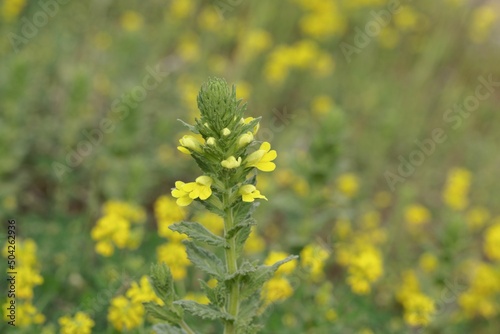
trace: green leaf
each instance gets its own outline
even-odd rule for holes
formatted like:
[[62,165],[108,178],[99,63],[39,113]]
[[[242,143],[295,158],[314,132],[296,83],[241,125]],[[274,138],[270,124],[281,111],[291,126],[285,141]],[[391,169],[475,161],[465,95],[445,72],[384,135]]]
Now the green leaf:
[[250,297],[255,293],[259,291],[266,281],[272,278],[275,272],[281,265],[299,257],[295,255],[292,255],[270,266],[262,265],[256,268],[254,272],[250,273],[242,279],[243,287],[241,290],[240,299],[244,300]]
[[189,240],[184,240],[183,242],[186,246],[186,250],[188,257],[193,264],[201,270],[217,278],[219,281],[222,280],[225,270],[223,262],[213,253],[200,247]]
[[179,309],[171,304],[169,308],[167,305],[161,306],[155,303],[149,302],[143,304],[147,313],[155,318],[168,322],[170,324],[176,325],[182,321],[182,309]]
[[251,273],[255,272],[257,269],[257,267],[248,261],[244,261],[238,269],[237,271],[230,275],[227,275],[225,279],[227,281],[231,280],[237,277],[242,277],[246,276]]
[[175,292],[174,288],[173,279],[169,268],[163,263],[159,264],[153,264],[150,271],[151,273],[150,278],[152,286],[158,296],[166,305],[170,305],[173,301],[175,297]]
[[259,312],[261,312],[260,308],[262,303],[261,302],[259,294],[255,294],[246,302],[241,304],[237,319],[235,325],[237,329],[237,333],[243,333],[252,334],[256,333],[262,329],[262,325],[254,322],[259,321],[258,316]]
[[228,230],[225,236],[226,239],[230,239],[237,233],[242,229],[247,227],[255,225],[255,221],[253,218],[249,218],[242,221],[233,226],[232,228]]
[[184,330],[178,327],[176,327],[163,323],[159,323],[161,324],[155,324],[152,328],[155,334],[186,334]]
[[236,233],[235,237],[236,251],[237,256],[239,257],[243,248],[243,247],[251,232],[251,225],[248,225],[243,227],[237,232]]
[[202,225],[198,223],[194,222],[181,222],[168,226],[172,230],[186,235],[194,240],[198,241],[203,242],[209,245],[228,248],[228,245],[225,239],[221,237],[215,235],[207,229]]
[[176,119],[180,122],[185,126],[192,132],[196,134],[200,134],[199,133],[195,126],[189,124],[180,119]]
[[173,303],[179,305],[186,311],[192,314],[200,317],[204,319],[208,319],[212,320],[221,319],[228,321],[234,321],[234,317],[227,313],[219,310],[214,307],[207,305],[200,304],[190,300],[180,300]]

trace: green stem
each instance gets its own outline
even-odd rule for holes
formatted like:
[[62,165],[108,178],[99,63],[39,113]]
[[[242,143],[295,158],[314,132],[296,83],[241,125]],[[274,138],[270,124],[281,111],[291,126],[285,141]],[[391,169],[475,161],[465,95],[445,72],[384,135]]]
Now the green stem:
[[[236,319],[238,314],[239,306],[239,282],[237,279],[230,282],[230,286],[229,293],[227,297],[226,311]],[[226,266],[229,274],[234,274],[238,269],[236,249],[236,244],[235,235],[232,238],[228,240],[229,246],[225,251]],[[226,234],[234,225],[232,209],[229,206],[229,192],[227,188],[223,199],[225,211],[224,227]],[[233,322],[227,320],[224,330],[224,334],[235,334],[235,327]]]
[[183,319],[181,323],[180,324],[180,325],[184,330],[187,334],[195,334],[195,332],[188,326],[190,325],[187,325]]

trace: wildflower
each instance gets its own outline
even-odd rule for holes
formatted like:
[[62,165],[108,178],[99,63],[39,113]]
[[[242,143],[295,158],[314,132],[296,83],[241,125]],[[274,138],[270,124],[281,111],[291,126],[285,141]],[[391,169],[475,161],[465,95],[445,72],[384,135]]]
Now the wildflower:
[[191,154],[192,152],[190,151],[194,151],[199,153],[202,152],[202,149],[200,141],[195,137],[190,135],[184,135],[179,141],[179,142],[181,146],[178,146],[177,149],[183,153],[187,154]]
[[425,253],[420,256],[419,261],[419,265],[422,269],[425,272],[429,273],[434,272],[438,264],[438,260],[437,259],[433,254],[429,253]]
[[142,27],[143,21],[143,19],[141,15],[134,11],[129,10],[124,13],[121,18],[121,22],[122,28],[130,32],[133,32],[138,30]]
[[333,102],[329,95],[319,95],[314,98],[311,104],[311,108],[313,113],[319,116],[319,115],[323,115],[327,113],[332,110],[333,106]]
[[213,181],[210,177],[206,176],[199,176],[195,182],[185,183],[177,180],[175,184],[176,188],[172,190],[172,196],[178,199],[176,202],[179,206],[186,206],[190,204],[194,199],[198,198],[202,200],[205,200],[211,196],[212,192],[210,187]]
[[61,327],[60,334],[89,334],[92,332],[92,328],[95,324],[93,320],[84,312],[77,312],[73,318],[66,316],[61,317],[58,321]]
[[301,265],[309,271],[311,279],[314,281],[319,281],[323,276],[323,269],[326,261],[330,255],[327,250],[318,245],[310,244],[311,245],[306,245],[300,254]]
[[430,219],[430,214],[429,210],[425,207],[421,205],[417,204],[413,204],[407,207],[406,206],[405,214],[405,218],[406,222],[410,225],[415,226],[421,225],[427,223]]
[[469,171],[461,168],[455,168],[449,171],[445,188],[443,193],[443,197],[445,204],[449,206],[452,210],[460,211],[464,209],[468,206],[468,200],[467,196],[469,191],[471,175]]
[[[16,316],[17,314],[15,325],[19,327],[27,327],[35,324],[39,325],[45,323],[45,316],[39,312],[39,311],[32,303],[30,299],[26,300],[20,300],[16,301]],[[2,307],[5,311],[11,304],[7,301]],[[7,321],[11,321],[8,316],[8,312],[4,312],[4,319]]]
[[247,241],[244,246],[244,249],[245,253],[250,254],[255,254],[259,253],[263,251],[265,247],[265,241],[262,237],[258,235],[254,228],[252,230]]
[[489,213],[488,209],[487,209],[483,207],[474,207],[467,212],[466,216],[466,220],[469,228],[474,229],[478,229],[484,226],[486,222],[490,217],[490,213]]
[[121,249],[125,248],[129,243],[131,235],[130,226],[130,222],[122,217],[115,214],[107,214],[99,219],[91,231],[91,236],[97,243],[95,248],[97,253],[105,256],[109,256],[113,254],[115,245]]
[[361,294],[366,294],[370,292],[370,284],[377,280],[383,274],[382,261],[382,257],[376,248],[368,246],[355,255],[348,265],[348,276],[347,281],[354,293]]
[[122,331],[126,330],[130,330],[139,327],[143,323],[144,309],[142,303],[134,302],[124,296],[117,296],[111,300],[111,304],[108,313],[108,319],[116,330]]
[[[271,251],[264,262],[264,265],[271,265],[288,257],[290,255],[284,252]],[[293,272],[297,265],[296,260],[293,260],[286,263],[279,267],[277,271],[274,273],[277,275],[281,275],[290,274]]]
[[221,164],[224,167],[228,169],[233,169],[239,167],[241,164],[242,159],[239,156],[237,160],[234,156],[231,156],[225,160],[222,161]]
[[[255,119],[252,117],[248,117],[243,119],[241,119],[242,123],[244,124],[248,124]],[[260,127],[260,123],[257,123],[255,127],[253,128],[252,133],[254,136],[257,133]]]
[[485,232],[483,249],[487,257],[491,259],[496,261],[500,260],[500,222],[498,222],[488,228]]
[[488,37],[491,31],[494,24],[498,17],[498,14],[495,8],[489,5],[483,5],[473,10],[471,23],[469,29],[469,35],[472,41],[476,43],[481,43],[485,41]]
[[290,297],[293,293],[293,289],[290,283],[286,278],[280,277],[274,277],[267,281],[264,285],[261,292],[261,298],[265,304],[271,304],[271,303],[283,301]]
[[257,190],[255,186],[249,184],[241,186],[238,194],[242,195],[242,200],[245,202],[252,202],[256,199],[263,199],[267,200],[267,198],[259,193],[261,192]]
[[404,318],[407,323],[411,326],[425,326],[429,324],[432,316],[435,312],[435,306],[434,301],[424,294],[418,293],[408,296],[404,304],[405,309]]
[[110,214],[115,214],[131,222],[138,223],[143,223],[146,218],[146,214],[143,208],[139,206],[132,203],[123,202],[121,201],[112,200],[106,202],[103,206],[103,212],[105,215]]
[[188,259],[184,245],[180,243],[173,242],[169,242],[162,245],[157,248],[157,257],[159,262],[163,262],[168,265],[171,271],[174,280],[181,280],[185,278],[186,274],[186,268],[191,264]]
[[354,197],[357,193],[359,188],[359,183],[358,179],[356,175],[352,173],[344,173],[337,178],[337,187],[339,191],[349,198],[350,198]]
[[241,135],[238,141],[238,147],[243,147],[249,144],[250,143],[254,140],[254,136],[253,136],[252,132],[248,132],[242,135]]
[[139,283],[135,282],[131,282],[131,287],[127,290],[126,295],[132,302],[137,303],[153,302],[159,305],[164,305],[163,301],[156,295],[149,281],[147,276],[141,276]]
[[259,149],[248,156],[246,160],[246,167],[254,167],[262,171],[269,172],[274,170],[276,166],[272,161],[278,156],[275,150],[270,150],[271,146],[269,142],[265,142],[261,144]]
[[200,304],[203,304],[208,305],[210,302],[208,298],[203,294],[199,293],[195,293],[189,292],[184,297],[185,300],[191,300],[196,302]]
[[177,206],[174,200],[167,196],[163,195],[158,198],[155,202],[154,207],[155,216],[157,220],[165,220],[173,222],[178,222],[186,218],[187,214],[185,208]]

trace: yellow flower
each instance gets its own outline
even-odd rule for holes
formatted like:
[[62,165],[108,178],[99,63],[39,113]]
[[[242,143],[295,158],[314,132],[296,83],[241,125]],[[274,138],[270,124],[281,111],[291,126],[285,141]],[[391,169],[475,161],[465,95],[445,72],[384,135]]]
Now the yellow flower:
[[123,296],[119,296],[112,299],[110,307],[108,311],[108,319],[116,330],[123,331],[130,330],[139,327],[143,322],[143,318],[145,310],[142,303],[133,302],[129,299]]
[[334,322],[338,319],[338,315],[336,311],[332,308],[331,308],[327,310],[325,314],[325,319],[326,319],[330,322]]
[[224,167],[228,169],[233,169],[239,167],[241,164],[242,159],[239,156],[237,160],[234,156],[231,156],[225,160],[222,161],[221,164]]
[[228,136],[232,133],[231,132],[228,128],[224,128],[222,131],[222,135],[224,136]]
[[255,254],[259,253],[263,251],[265,247],[265,240],[257,234],[257,233],[253,227],[252,230],[247,241],[244,246],[244,249],[245,253],[250,254]]
[[129,10],[124,13],[121,18],[121,22],[122,28],[126,30],[131,32],[139,30],[142,26],[143,22],[143,19],[141,15],[134,11]]
[[132,203],[125,202],[112,200],[106,202],[103,206],[103,212],[105,215],[110,214],[115,214],[129,221],[136,223],[143,223],[146,218],[146,213],[143,208],[139,206]]
[[469,35],[472,41],[476,43],[482,43],[487,39],[498,16],[497,10],[493,7],[489,5],[483,5],[474,10],[472,14],[472,18],[469,29]]
[[421,293],[417,293],[409,296],[408,297],[404,304],[405,311],[404,316],[405,321],[411,326],[425,326],[429,324],[431,320],[432,316],[435,312],[435,306],[434,301],[425,295]]
[[154,204],[154,208],[155,216],[158,221],[171,221],[172,223],[181,221],[186,219],[187,214],[185,208],[177,206],[174,200],[167,196],[163,195],[156,200]]
[[487,209],[483,207],[474,207],[467,212],[466,216],[466,220],[469,228],[473,229],[478,229],[484,226],[486,222],[490,217],[490,213],[489,213],[488,209]]
[[332,110],[333,106],[333,102],[329,95],[320,95],[315,97],[311,103],[311,108],[313,113],[319,116],[327,113]]
[[77,312],[73,318],[66,316],[61,317],[58,321],[61,327],[60,332],[62,334],[89,334],[92,332],[92,328],[95,324],[93,320],[84,312]]
[[252,132],[248,132],[240,136],[238,143],[238,146],[241,147],[245,146],[252,142],[254,140],[254,136],[253,136]]
[[443,194],[443,198],[446,204],[452,209],[458,211],[465,209],[468,205],[468,197],[467,197],[471,181],[471,174],[468,170],[461,168],[455,168],[449,171],[445,188]]
[[190,204],[194,199],[199,198],[202,200],[205,200],[211,196],[212,192],[210,187],[213,181],[210,177],[206,176],[199,176],[195,182],[185,183],[177,180],[175,184],[176,188],[172,190],[172,196],[178,199],[176,202],[179,206],[186,206]]
[[170,242],[162,245],[157,248],[157,257],[159,262],[163,262],[170,268],[172,275],[173,279],[177,281],[185,278],[186,274],[186,268],[192,264],[188,259],[185,247],[182,243]]
[[179,141],[179,142],[181,146],[178,146],[177,149],[183,153],[187,154],[191,154],[191,150],[199,153],[202,152],[202,149],[200,141],[195,137],[190,135],[184,135]]
[[[266,265],[270,266],[277,262],[283,260],[289,255],[285,252],[271,251],[264,262],[264,265]],[[293,260],[288,262],[284,264],[279,267],[275,274],[277,275],[281,275],[290,274],[293,272],[296,267],[297,263],[296,259]]]
[[224,227],[224,223],[223,218],[213,213],[205,211],[196,215],[193,217],[193,221],[195,221],[201,224],[213,233],[217,235],[222,235],[222,234]]
[[424,272],[429,273],[434,272],[438,264],[438,260],[437,259],[433,254],[429,253],[425,253],[420,256],[419,263],[419,265],[422,269]]
[[209,300],[204,294],[198,293],[188,292],[184,298],[186,300],[191,300],[196,302],[200,304],[209,304],[210,301]]
[[147,276],[142,276],[139,283],[135,282],[131,282],[131,287],[127,290],[126,295],[134,303],[138,303],[153,302],[159,305],[164,305],[163,301],[156,295],[149,281]]
[[134,247],[129,247],[132,235],[130,228],[130,222],[122,217],[114,213],[101,217],[91,231],[91,238],[97,242],[95,249],[97,253],[106,256],[112,255],[114,251],[114,245],[121,249],[128,247],[129,249]]
[[2,15],[5,19],[8,22],[13,20],[18,17],[21,12],[27,3],[26,0],[5,0],[7,1],[3,1],[2,6],[0,9]]
[[500,260],[500,222],[491,226],[485,231],[484,242],[483,248],[485,253],[488,258],[496,261]]
[[337,184],[338,190],[346,196],[350,198],[354,197],[357,193],[359,188],[359,181],[356,175],[352,173],[344,173],[337,178]]
[[[41,324],[45,322],[45,316],[38,311],[36,307],[32,304],[31,300],[17,300],[16,303],[16,320],[15,325],[21,328],[30,326],[33,324]],[[5,321],[9,321],[11,320],[8,316],[8,312],[3,312]],[[5,303],[2,308],[5,310],[10,306],[10,303]]]
[[383,274],[382,259],[381,254],[375,247],[367,246],[353,257],[349,262],[347,283],[350,285],[354,293],[361,294],[366,294],[370,292],[370,284],[377,280]]
[[[244,124],[248,124],[255,119],[252,117],[248,117],[244,119],[242,117],[241,122]],[[256,135],[260,127],[260,123],[257,123],[253,129],[252,131],[253,135]]]
[[402,6],[395,16],[394,17],[394,21],[396,26],[400,28],[402,30],[414,30],[417,26],[419,18],[419,15],[412,7],[408,6]]
[[245,202],[254,202],[255,199],[263,199],[267,200],[267,198],[259,193],[261,192],[257,190],[255,186],[249,184],[241,186],[238,194],[242,195],[242,200]]
[[194,9],[194,4],[193,0],[179,0],[175,1],[172,1],[170,7],[168,11],[168,16],[178,20],[187,17]]
[[262,171],[269,172],[274,170],[276,166],[272,161],[278,156],[275,150],[270,150],[271,146],[269,142],[265,142],[261,144],[259,149],[248,156],[246,160],[246,167],[254,167]]
[[413,204],[413,205],[408,206],[405,211],[405,218],[406,222],[410,225],[415,226],[421,225],[426,223],[429,222],[431,216],[429,210],[425,207],[421,205],[417,204]]
[[274,277],[267,281],[264,285],[261,292],[261,298],[265,304],[271,304],[271,303],[283,301],[290,297],[293,293],[293,289],[289,281],[282,277]]
[[323,269],[326,261],[329,257],[329,252],[321,246],[313,244],[304,246],[306,247],[301,251],[300,256],[301,265],[308,270],[313,281],[318,281],[324,277]]

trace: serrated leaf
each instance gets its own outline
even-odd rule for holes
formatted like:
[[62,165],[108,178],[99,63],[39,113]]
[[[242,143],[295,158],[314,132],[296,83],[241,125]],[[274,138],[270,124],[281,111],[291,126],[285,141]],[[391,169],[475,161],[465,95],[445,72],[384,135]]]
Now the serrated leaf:
[[173,282],[173,278],[171,274],[170,269],[163,263],[158,264],[153,264],[150,271],[151,273],[150,278],[151,284],[155,292],[162,301],[167,305],[171,304],[175,297],[175,292]]
[[240,299],[244,300],[250,297],[255,293],[261,289],[265,282],[272,278],[276,270],[282,265],[299,257],[295,255],[291,255],[284,259],[279,261],[272,265],[268,266],[262,265],[256,268],[256,270],[245,277],[243,279],[244,286],[241,290]]
[[219,307],[223,306],[225,302],[225,288],[224,284],[218,284],[216,287],[212,288],[205,282],[201,280],[200,279],[201,287],[202,289],[205,294],[211,303]]
[[198,268],[203,271],[215,277],[220,281],[223,277],[225,269],[223,262],[213,253],[209,251],[202,248],[191,241],[187,240],[182,241],[186,246],[186,250],[188,257],[193,264]]
[[238,223],[230,229],[227,232],[225,236],[226,239],[230,239],[243,228],[255,225],[255,221],[253,218],[249,218]]
[[[221,210],[207,200],[201,201],[203,200],[198,200],[206,209],[215,214],[222,217],[225,215],[224,211]],[[212,196],[214,196],[213,194]]]
[[238,269],[237,271],[230,275],[227,275],[225,279],[227,281],[234,279],[236,277],[243,277],[251,273],[256,271],[256,267],[251,263],[247,261],[244,261]]
[[181,328],[169,325],[170,324],[168,324],[162,323],[153,325],[152,330],[153,330],[155,334],[186,334],[186,332]]
[[143,303],[143,304],[147,313],[153,317],[167,322],[171,324],[175,325],[182,321],[182,310],[177,310],[171,304],[169,308],[167,305],[161,306],[151,302]]
[[173,303],[179,305],[185,310],[185,311],[200,317],[204,319],[208,319],[212,320],[221,319],[228,321],[234,321],[234,317],[229,314],[225,312],[220,311],[213,307],[208,305],[200,304],[190,300],[180,300]]
[[199,133],[195,126],[189,124],[180,119],[176,119],[180,122],[185,126],[192,132],[196,134],[200,134]]
[[209,245],[228,248],[228,245],[225,239],[221,237],[215,235],[207,229],[202,225],[196,222],[184,222],[186,221],[170,225],[169,228],[174,231],[185,234],[192,239],[198,241],[203,242]]
[[236,252],[237,256],[239,257],[243,248],[243,247],[251,232],[251,224],[247,226],[243,227],[237,232],[235,236]]

